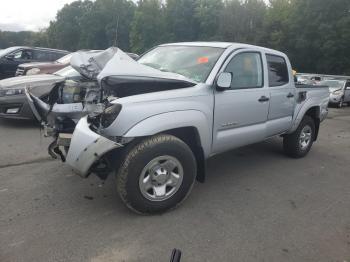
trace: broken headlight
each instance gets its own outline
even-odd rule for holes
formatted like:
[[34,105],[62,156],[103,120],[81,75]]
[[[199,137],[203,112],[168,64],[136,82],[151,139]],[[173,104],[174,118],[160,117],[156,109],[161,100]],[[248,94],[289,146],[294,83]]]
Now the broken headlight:
[[101,115],[101,117],[100,119],[102,127],[105,128],[111,125],[117,117],[120,112],[122,108],[123,107],[119,104],[114,104],[107,107],[106,107]]

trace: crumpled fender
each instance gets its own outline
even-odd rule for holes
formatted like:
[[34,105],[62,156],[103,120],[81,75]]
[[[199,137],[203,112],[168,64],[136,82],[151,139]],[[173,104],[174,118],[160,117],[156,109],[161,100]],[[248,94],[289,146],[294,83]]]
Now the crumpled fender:
[[87,117],[83,117],[78,123],[74,131],[71,141],[68,153],[66,158],[66,162],[70,165],[77,174],[83,177],[88,177],[91,166],[100,159],[103,155],[112,150],[124,146],[120,144],[110,140],[94,132],[90,129]]
[[164,113],[152,116],[143,120],[139,122],[128,130],[122,137],[136,137],[149,136],[169,130],[184,127],[193,127],[197,129],[199,136],[201,145],[203,149],[205,157],[207,157],[210,155],[212,139],[212,125],[211,120],[207,119],[206,115],[202,112],[197,110],[186,110],[182,111],[176,111]]

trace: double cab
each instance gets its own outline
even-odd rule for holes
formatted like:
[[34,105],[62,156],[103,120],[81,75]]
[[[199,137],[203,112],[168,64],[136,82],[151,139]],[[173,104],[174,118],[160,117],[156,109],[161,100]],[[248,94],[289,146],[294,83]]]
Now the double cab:
[[[97,79],[101,94],[95,110],[80,119],[77,123],[72,134],[61,132],[55,138],[56,147],[54,152],[61,154],[66,163],[71,166],[76,173],[85,178],[94,173],[104,179],[111,173],[116,173],[116,188],[127,207],[139,213],[158,213],[176,207],[189,195],[196,179],[201,182],[205,181],[206,160],[214,155],[244,146],[262,141],[275,136],[282,136],[284,148],[287,155],[298,158],[306,156],[317,138],[321,122],[326,118],[328,112],[329,92],[328,87],[317,86],[295,85],[290,61],[284,53],[262,47],[236,43],[212,42],[192,42],[184,43],[165,44],[155,47],[135,61],[119,50],[107,61],[98,61],[108,56],[90,57],[72,57],[71,64],[77,71],[95,73],[94,66],[104,64],[103,69],[98,72]],[[45,115],[50,111],[50,106],[45,106],[26,89],[26,93],[33,110],[41,121],[44,117],[42,110],[46,108]],[[64,148],[67,154],[62,153],[59,148]]]

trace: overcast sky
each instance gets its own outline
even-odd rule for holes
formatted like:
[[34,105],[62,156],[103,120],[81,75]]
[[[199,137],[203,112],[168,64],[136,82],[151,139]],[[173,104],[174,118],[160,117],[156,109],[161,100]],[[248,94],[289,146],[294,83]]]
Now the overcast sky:
[[27,30],[32,30],[36,31],[49,25],[49,21],[54,19],[58,10],[62,8],[66,3],[70,3],[75,0],[0,0],[0,8],[1,12],[0,17],[0,30],[16,31]]
[[[30,30],[37,31],[43,28],[48,27],[50,21],[54,19],[58,10],[62,8],[65,4],[70,3],[75,1],[73,0],[0,0],[0,30],[5,31],[15,31]],[[135,2],[137,0],[132,0]]]

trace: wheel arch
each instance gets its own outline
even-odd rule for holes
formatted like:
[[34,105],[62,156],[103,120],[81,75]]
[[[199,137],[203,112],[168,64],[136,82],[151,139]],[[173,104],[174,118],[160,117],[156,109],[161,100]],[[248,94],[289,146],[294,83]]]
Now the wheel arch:
[[314,141],[316,141],[318,136],[320,124],[320,108],[319,106],[315,106],[310,108],[309,108],[304,115],[307,115],[313,119],[315,124],[315,134]]
[[183,141],[189,146],[193,153],[195,157],[197,165],[197,172],[196,177],[197,181],[204,183],[205,182],[206,172],[206,162],[205,157],[200,138],[198,131],[195,127],[191,126],[186,126],[188,127],[184,127],[172,129],[161,132],[163,134],[167,134],[172,135],[178,138]]
[[317,105],[312,105],[308,107],[304,106],[298,113],[297,116],[294,121],[293,126],[289,131],[287,134],[291,134],[292,133],[297,129],[305,115],[307,115],[311,117],[314,121],[315,123],[315,140],[313,141],[316,141],[318,136],[319,128],[321,120],[321,106]]
[[196,110],[185,110],[183,111],[177,111],[164,113],[150,117],[138,123],[128,130],[124,137],[133,137],[136,141],[142,138],[151,136],[163,133],[175,136],[185,142],[191,149],[196,159],[197,165],[197,175],[196,177],[199,182],[205,182],[206,158],[210,154],[212,138],[212,126],[211,121],[203,112]]

